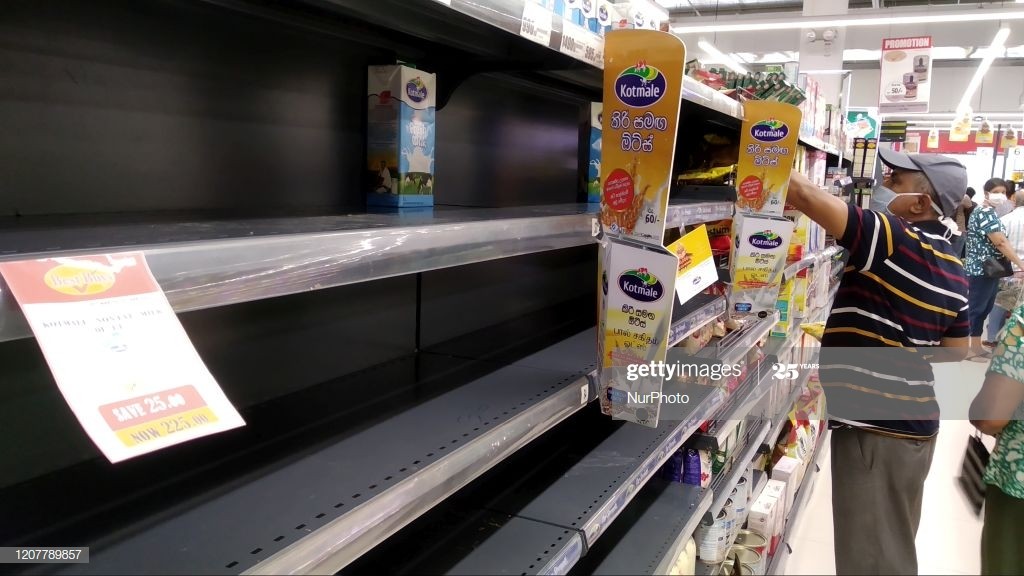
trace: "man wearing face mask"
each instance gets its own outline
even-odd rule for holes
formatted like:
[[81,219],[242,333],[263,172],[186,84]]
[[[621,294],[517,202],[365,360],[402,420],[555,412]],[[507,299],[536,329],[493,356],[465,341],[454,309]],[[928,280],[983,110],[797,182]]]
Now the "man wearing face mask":
[[951,241],[955,224],[951,220],[967,189],[967,171],[958,161],[939,155],[911,155],[879,149],[879,157],[892,171],[885,185],[893,192],[886,213],[861,209],[822,191],[797,172],[792,175],[787,202],[823,226],[846,249],[849,259],[822,337],[819,374],[826,396],[832,437],[832,468],[836,574],[917,574],[915,539],[920,519],[924,484],[932,459],[940,419],[931,361],[960,361],[969,351],[968,285],[962,264]]

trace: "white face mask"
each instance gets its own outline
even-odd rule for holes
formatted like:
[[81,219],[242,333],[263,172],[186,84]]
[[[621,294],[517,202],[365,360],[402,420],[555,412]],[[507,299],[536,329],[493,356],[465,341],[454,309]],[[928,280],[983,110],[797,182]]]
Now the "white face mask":
[[887,204],[886,209],[888,213],[896,216],[900,216],[893,212],[891,206],[893,202],[902,197],[907,196],[927,196],[934,211],[939,215],[939,220],[944,218],[943,212],[930,196],[920,193],[906,193],[904,194],[896,194]]

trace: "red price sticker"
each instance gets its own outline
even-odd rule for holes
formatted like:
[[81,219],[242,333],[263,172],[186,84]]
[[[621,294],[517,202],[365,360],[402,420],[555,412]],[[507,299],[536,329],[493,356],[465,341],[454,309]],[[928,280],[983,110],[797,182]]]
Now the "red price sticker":
[[763,192],[763,184],[761,180],[754,176],[747,176],[741,183],[738,189],[738,192],[740,196],[748,200],[754,200],[760,198]]
[[603,187],[603,193],[605,204],[615,211],[623,211],[632,206],[635,194],[633,180],[629,173],[622,169],[614,169],[606,180]]

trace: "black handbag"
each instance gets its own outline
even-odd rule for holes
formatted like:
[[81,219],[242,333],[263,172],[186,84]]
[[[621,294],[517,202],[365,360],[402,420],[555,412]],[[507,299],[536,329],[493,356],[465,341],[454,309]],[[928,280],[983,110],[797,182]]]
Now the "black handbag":
[[990,278],[1002,278],[1012,276],[1013,274],[1012,264],[1010,263],[1009,259],[1001,255],[986,258],[982,265],[984,276]]
[[980,433],[976,433],[969,437],[965,453],[960,476],[958,480],[962,492],[968,501],[976,515],[981,515],[985,497],[986,485],[984,481],[984,474],[989,462],[990,454],[987,448],[982,441]]

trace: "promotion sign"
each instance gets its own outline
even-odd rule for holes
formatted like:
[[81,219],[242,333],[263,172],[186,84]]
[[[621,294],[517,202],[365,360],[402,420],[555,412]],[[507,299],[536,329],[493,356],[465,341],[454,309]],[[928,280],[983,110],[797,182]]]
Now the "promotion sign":
[[799,108],[790,104],[766,101],[747,101],[743,107],[745,117],[741,128],[739,158],[737,169],[737,212],[743,212],[782,215],[785,208],[785,198],[798,144],[798,133],[802,118]]
[[115,463],[176,444],[245,425],[243,420],[221,390],[193,346],[168,301],[153,276],[142,253],[127,253],[114,255],[83,256],[0,263],[0,272],[24,313],[63,396],[87,434],[110,461]]
[[932,37],[928,36],[919,37],[889,38],[883,40],[880,63],[880,91],[878,108],[880,113],[917,112],[929,112]]
[[682,91],[685,48],[681,40],[672,34],[648,30],[617,30],[607,33],[605,41],[601,181],[602,189],[600,220],[607,231],[614,236],[662,246],[670,190]]
[[706,225],[701,225],[669,246],[668,250],[676,255],[679,259],[676,284],[676,292],[680,303],[685,303],[709,286],[718,281],[718,270],[715,264]]
[[632,364],[644,364],[665,359],[675,297],[674,287],[679,261],[677,257],[663,248],[642,245],[613,239],[609,245],[604,277],[608,280],[603,285],[605,307],[603,321],[603,338],[600,400],[603,412],[615,418],[653,427],[658,425],[660,404],[652,393],[661,393],[661,381],[654,379],[630,380],[624,377],[626,367]]

